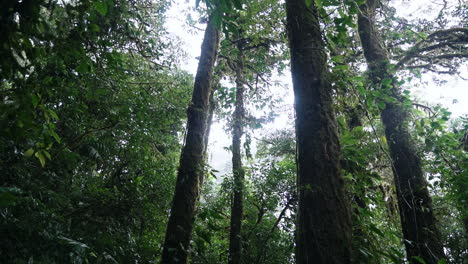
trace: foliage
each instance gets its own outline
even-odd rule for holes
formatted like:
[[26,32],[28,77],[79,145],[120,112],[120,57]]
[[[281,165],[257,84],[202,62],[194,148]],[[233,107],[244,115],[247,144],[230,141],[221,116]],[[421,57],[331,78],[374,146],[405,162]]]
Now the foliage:
[[[172,45],[165,36],[161,19],[148,19],[154,12],[164,14],[168,3],[113,1],[92,2],[86,1],[35,3],[28,9],[24,9],[27,1],[18,3],[17,18],[2,22],[11,24],[10,34],[4,42],[2,53],[15,59],[5,68],[7,60],[2,60],[0,109],[1,145],[1,231],[4,242],[0,249],[3,263],[33,262],[40,263],[81,263],[86,262],[111,263],[151,262],[156,259],[164,230],[167,208],[171,197],[170,188],[173,184],[185,111],[192,79],[189,75],[172,67],[175,59],[165,55]],[[28,14],[32,9],[35,13],[34,21],[23,21],[31,18]]]
[[[426,158],[425,163],[428,179],[431,184],[435,202],[438,211],[444,239],[448,247],[449,259],[454,263],[463,263],[462,260],[467,257],[466,223],[468,208],[466,202],[468,198],[468,180],[467,167],[468,155],[466,145],[467,117],[461,117],[449,120],[451,114],[448,110],[438,106],[425,108],[424,111],[418,111],[418,118],[414,124],[414,128],[423,148],[423,154]],[[449,221],[446,220],[452,218],[454,219]]]
[[[246,188],[244,192],[244,212],[242,228],[243,258],[243,263],[288,263],[293,261],[294,242],[294,210],[296,198],[294,187],[295,175],[295,166],[292,155],[280,155],[276,156],[272,154],[266,159],[262,159],[257,162],[250,164],[247,168]],[[233,180],[228,173],[218,185],[214,180],[205,187],[203,198],[196,223],[192,256],[192,263],[215,263],[227,261],[228,254],[226,250],[228,248],[229,220],[230,208]]]

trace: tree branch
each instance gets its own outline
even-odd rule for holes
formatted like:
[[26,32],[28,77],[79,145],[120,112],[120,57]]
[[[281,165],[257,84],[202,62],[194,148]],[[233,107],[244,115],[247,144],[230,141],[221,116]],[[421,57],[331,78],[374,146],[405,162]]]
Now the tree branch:
[[[468,53],[464,53],[444,54],[430,57],[426,55],[425,56],[421,55],[423,52],[432,51],[443,48],[449,46],[452,50],[455,46],[454,45],[464,44],[468,43],[468,29],[464,28],[449,28],[451,29],[440,30],[436,31],[431,34],[425,39],[418,42],[412,47],[406,53],[395,66],[396,70],[400,69],[407,63],[412,59],[417,58],[427,58],[432,60],[435,59],[446,59],[461,58],[468,57]],[[430,46],[424,47],[423,45],[434,41],[441,41],[438,43]]]

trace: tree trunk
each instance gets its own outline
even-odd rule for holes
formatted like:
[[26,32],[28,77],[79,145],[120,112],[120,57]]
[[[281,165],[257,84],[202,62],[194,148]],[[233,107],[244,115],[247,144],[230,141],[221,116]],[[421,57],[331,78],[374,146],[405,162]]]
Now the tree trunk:
[[399,101],[397,102],[386,102],[381,114],[381,118],[385,128],[385,133],[389,147],[397,194],[402,228],[408,260],[412,263],[421,263],[413,257],[419,257],[429,264],[434,264],[444,257],[444,252],[436,222],[432,209],[432,204],[423,172],[420,159],[417,155],[414,143],[408,130],[408,110],[402,105],[402,97],[396,84],[395,79],[389,68],[389,56],[383,46],[374,23],[377,0],[368,0],[367,4],[360,6],[361,12],[358,17],[358,23],[359,33],[366,60],[368,65],[370,78],[376,87],[382,84],[382,80],[389,78],[392,82],[388,92]]
[[352,263],[350,211],[345,197],[344,182],[340,173],[340,149],[336,122],[334,114],[331,84],[328,75],[325,47],[321,34],[316,7],[313,0],[309,8],[304,0],[286,0],[288,34],[291,54],[291,66],[295,98],[297,147],[298,185],[299,202],[298,209],[296,252],[297,263],[305,264],[310,263],[318,264],[322,263],[333,264]]
[[187,134],[184,147],[181,154],[174,196],[166,233],[162,257],[162,263],[166,264],[171,263],[187,263],[187,252],[189,245],[193,226],[196,203],[198,199],[200,187],[200,182],[202,182],[204,169],[205,137],[209,112],[209,99],[212,87],[211,84],[213,68],[216,60],[219,43],[219,33],[212,20],[207,25],[201,49],[201,55],[198,66],[191,103],[188,108]]
[[243,68],[243,57],[241,44],[238,45],[239,54],[236,69],[236,92],[235,109],[233,119],[232,159],[234,182],[233,195],[233,199],[231,211],[230,234],[229,255],[229,264],[239,264],[241,260],[242,249],[241,240],[241,224],[243,212],[243,187],[245,174],[242,163],[241,148],[241,138],[243,134],[244,105],[243,100],[244,89]]
[[[208,154],[208,148],[211,129],[216,108],[217,108],[217,103],[214,97],[214,95],[218,89],[220,85],[220,81],[224,73],[221,71],[216,71],[212,74],[214,74],[212,81],[212,87],[209,99],[209,109],[207,121],[206,130],[204,137],[204,154],[203,154],[205,161],[207,164],[209,159]],[[202,187],[204,182],[204,174],[201,174],[201,176],[199,180],[199,186]]]

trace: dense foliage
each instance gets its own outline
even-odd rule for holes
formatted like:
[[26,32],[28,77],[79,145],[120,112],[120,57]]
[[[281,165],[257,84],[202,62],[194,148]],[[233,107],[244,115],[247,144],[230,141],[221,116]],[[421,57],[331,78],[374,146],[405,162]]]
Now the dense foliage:
[[162,19],[168,3],[113,1],[86,1],[62,3],[22,2],[11,8],[9,17],[2,16],[2,30],[7,23],[12,28],[6,38],[2,37],[1,100],[1,201],[2,206],[1,227],[2,240],[1,263],[48,263],[115,262],[120,263],[153,261],[158,255],[170,200],[183,126],[192,77],[173,66],[176,61],[165,53],[176,48],[164,31]]

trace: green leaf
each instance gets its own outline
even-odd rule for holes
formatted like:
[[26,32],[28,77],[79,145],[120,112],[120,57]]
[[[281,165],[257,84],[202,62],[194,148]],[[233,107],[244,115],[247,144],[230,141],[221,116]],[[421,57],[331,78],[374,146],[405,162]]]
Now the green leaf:
[[334,62],[339,63],[343,63],[344,61],[344,57],[342,55],[339,55],[331,57],[331,60]]
[[38,158],[42,167],[45,167],[46,160],[45,156],[40,152],[42,151],[39,151],[35,153],[35,157]]
[[87,63],[85,62],[87,61],[82,61],[78,66],[76,69],[77,72],[81,74],[89,72],[89,68]]
[[32,96],[31,100],[34,108],[36,108],[39,102],[39,98],[36,94],[32,94]]
[[380,110],[386,109],[385,108],[385,103],[382,101],[377,101],[377,104]]
[[94,32],[98,32],[100,31],[100,27],[97,25],[93,23],[89,25],[90,30]]
[[11,188],[7,188],[1,187],[0,192],[0,207],[5,207],[9,206],[14,205],[16,200],[17,200],[17,197],[10,192],[11,191],[7,190]]
[[373,224],[372,223],[369,227],[371,231],[375,233],[381,237],[385,237],[385,234]]
[[233,3],[236,8],[240,10],[242,10],[243,6],[242,8],[242,4],[241,0],[233,0]]
[[388,78],[384,78],[386,79],[383,79],[381,83],[382,87],[387,88],[391,88],[392,80],[393,79]]
[[28,150],[24,152],[24,156],[29,157],[33,155],[34,154],[34,150],[32,148],[28,149]]
[[412,258],[416,260],[420,263],[422,264],[426,264],[426,262],[421,258],[417,256],[413,256]]
[[307,7],[311,7],[312,3],[312,0],[305,0],[305,3]]
[[[323,6],[322,0],[315,0],[315,3],[318,9],[321,9]],[[312,3],[312,0],[306,0],[306,5],[308,1],[309,2],[311,3],[308,5],[310,7]]]
[[42,153],[44,153],[45,157],[46,156],[50,161],[51,159],[52,158],[50,153],[47,151],[43,150]]
[[107,4],[105,2],[99,1],[100,2],[95,2],[94,6],[96,10],[97,11],[103,16],[105,16],[107,14],[108,10]]
[[50,109],[48,109],[48,111],[50,115],[51,117],[52,115],[52,118],[56,119],[54,120],[59,120],[59,118],[55,111],[54,111]]
[[349,69],[350,68],[346,65],[339,65],[335,66],[335,70],[336,69],[345,71]]

